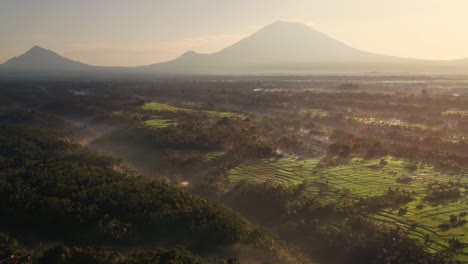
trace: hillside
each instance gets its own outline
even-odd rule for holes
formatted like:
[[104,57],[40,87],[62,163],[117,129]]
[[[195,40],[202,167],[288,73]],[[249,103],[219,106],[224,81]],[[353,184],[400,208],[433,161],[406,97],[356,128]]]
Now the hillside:
[[25,53],[20,56],[14,57],[4,63],[3,66],[7,68],[23,69],[27,70],[36,69],[61,70],[82,70],[93,67],[92,66],[79,62],[71,60],[59,55],[56,53],[38,46],[34,46],[29,50]]

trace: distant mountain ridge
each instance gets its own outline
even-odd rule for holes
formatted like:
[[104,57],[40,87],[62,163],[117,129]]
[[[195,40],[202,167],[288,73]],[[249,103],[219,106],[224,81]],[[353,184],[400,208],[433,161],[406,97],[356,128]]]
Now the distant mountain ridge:
[[464,59],[448,61],[422,60],[389,56],[363,51],[349,46],[303,24],[279,21],[265,27],[236,43],[217,52],[209,54],[202,54],[190,51],[175,59],[167,62],[135,67],[105,67],[93,66],[63,57],[49,50],[36,46],[20,56],[12,58],[0,66],[0,77],[5,75],[5,72],[15,74],[25,74],[40,73],[45,76],[49,74],[59,75],[64,74],[84,75],[88,74],[101,75],[124,74],[150,75],[155,74],[264,74],[287,73],[319,73],[328,72],[341,73],[364,72],[417,72],[421,73],[438,72],[468,73],[468,59]]
[[210,54],[211,60],[219,60],[223,63],[244,64],[273,64],[310,63],[310,62],[321,63],[339,62],[342,63],[351,63],[376,60],[389,59],[396,60],[398,58],[361,51],[351,47],[303,24],[279,21],[265,27],[257,32],[226,48],[216,53]]
[[189,52],[172,61],[150,65],[141,67],[147,70],[164,71],[172,72],[176,71],[185,72],[214,71],[223,69],[236,71],[242,69],[280,68],[285,68],[293,66],[301,67],[337,64],[348,65],[353,65],[365,63],[385,63],[411,62],[416,60],[376,54],[359,50],[351,47],[303,24],[282,21],[278,21],[265,27],[253,34],[230,46],[218,52],[210,54],[201,54],[193,52]]
[[77,61],[74,61],[59,55],[56,53],[38,46],[34,46],[29,50],[25,53],[17,57],[14,57],[2,64],[7,67],[14,68],[37,68],[60,69],[67,68],[82,69],[91,66]]

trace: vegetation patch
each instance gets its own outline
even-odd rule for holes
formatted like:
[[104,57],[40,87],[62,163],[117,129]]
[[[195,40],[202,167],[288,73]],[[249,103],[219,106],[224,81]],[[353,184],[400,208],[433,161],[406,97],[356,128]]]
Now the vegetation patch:
[[178,123],[171,120],[159,119],[150,119],[152,120],[148,120],[144,121],[144,123],[147,127],[148,126],[156,128],[165,128],[171,126],[176,126],[177,124]]
[[179,112],[198,113],[202,113],[214,118],[239,118],[243,119],[247,117],[246,116],[241,114],[231,112],[213,111],[201,110],[197,110],[186,108],[177,107],[166,104],[158,103],[154,102],[150,102],[143,105],[141,108],[146,111],[172,112],[173,113]]
[[456,116],[460,116],[464,117],[468,116],[468,111],[464,110],[466,111],[458,110],[460,111],[454,110],[449,110],[451,111],[446,111],[442,113],[442,115],[447,116],[452,116],[450,115]]

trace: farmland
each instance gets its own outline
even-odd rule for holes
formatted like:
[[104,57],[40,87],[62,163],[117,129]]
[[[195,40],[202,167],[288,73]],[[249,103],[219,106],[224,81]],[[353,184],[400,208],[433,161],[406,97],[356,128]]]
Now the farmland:
[[232,117],[245,118],[245,116],[244,115],[231,112],[216,111],[200,110],[196,110],[188,108],[181,107],[177,107],[166,104],[153,102],[151,102],[143,105],[141,108],[142,109],[149,112],[156,112],[181,113],[179,112],[186,113],[200,113],[215,118],[221,118],[225,117],[227,118]]
[[[250,206],[225,197],[236,196],[234,192],[245,193],[254,188],[252,200],[260,199],[256,195],[268,190],[266,200],[276,201],[277,196],[304,187],[302,195],[283,198],[287,206],[264,213],[295,215],[300,209],[290,207],[305,203],[309,198],[321,201],[306,210],[313,210],[314,206],[331,206],[337,215],[326,216],[323,225],[339,229],[338,224],[352,217],[362,217],[376,228],[396,229],[403,236],[413,239],[428,252],[453,254],[457,260],[467,261],[466,213],[468,177],[466,159],[464,120],[466,111],[461,105],[461,96],[441,100],[437,95],[414,95],[415,92],[389,94],[390,88],[383,93],[374,90],[332,91],[321,89],[243,89],[212,95],[208,101],[202,95],[190,94],[187,101],[181,99],[177,91],[165,91],[165,100],[151,100],[151,90],[145,101],[125,110],[123,115],[132,116],[126,120],[136,120],[137,130],[132,130],[131,137],[141,138],[145,145],[129,144],[123,153],[131,153],[139,150],[137,158],[121,155],[152,177],[163,176],[178,184],[183,184],[187,190],[203,194],[227,204],[255,221],[270,222],[246,208]],[[321,213],[283,221],[302,223],[305,219],[319,217]],[[284,230],[283,222],[278,222],[273,230]],[[446,198],[442,195],[455,193],[455,198]],[[229,106],[217,103],[218,101],[229,101]],[[377,203],[367,209],[367,203]],[[404,197],[399,200],[391,195]],[[267,187],[272,184],[283,187]],[[314,229],[312,224],[305,229]],[[324,236],[324,240],[335,239]],[[234,102],[243,106],[237,108]],[[207,193],[207,185],[212,189]],[[248,188],[241,191],[237,188]]]
[[[371,196],[380,195],[385,192],[388,188],[398,188],[411,190],[423,194],[429,182],[437,182],[460,181],[464,183],[468,183],[468,178],[463,174],[452,175],[436,171],[433,167],[426,165],[422,165],[414,171],[410,171],[406,166],[412,164],[407,161],[387,157],[382,160],[387,164],[381,166],[381,160],[367,160],[360,158],[353,158],[347,161],[346,164],[340,164],[335,166],[323,165],[320,158],[300,160],[292,158],[274,158],[266,160],[250,161],[240,165],[230,171],[230,180],[234,183],[242,180],[251,181],[261,181],[272,180],[289,186],[307,181],[326,183],[337,188],[347,189],[358,195],[365,196]],[[408,178],[408,183],[399,183],[398,180],[404,178]]]
[[[468,139],[468,90],[448,79],[439,80],[451,89],[421,89],[422,81],[394,80],[390,77],[349,77],[295,77],[262,78],[224,80],[198,79],[195,83],[189,78],[176,82],[161,80],[153,82],[110,84],[104,82],[76,83],[65,86],[61,83],[44,83],[46,93],[28,84],[5,85],[5,96],[1,97],[0,124],[33,135],[48,129],[54,131],[56,139],[43,142],[67,142],[83,149],[83,153],[63,150],[60,157],[63,161],[77,160],[75,167],[87,175],[86,169],[107,166],[112,172],[128,174],[123,180],[141,177],[201,198],[205,201],[226,207],[247,221],[253,231],[245,241],[253,241],[255,250],[259,249],[268,256],[254,263],[322,263],[380,263],[381,258],[408,263],[467,263],[467,233]],[[53,169],[55,154],[38,152],[38,160],[31,163],[22,159],[0,160],[6,168],[20,162],[39,168]],[[228,246],[227,251],[242,257],[244,245]],[[116,236],[127,227],[109,219]],[[19,141],[10,144],[5,155],[14,155]],[[143,196],[141,211],[144,218],[146,210]],[[29,171],[17,169],[25,179]],[[171,208],[164,205],[162,210],[170,215]],[[104,193],[111,195],[114,190],[107,188]],[[64,147],[53,143],[49,148]],[[51,205],[58,214],[62,209]],[[27,141],[23,152],[29,153]],[[58,234],[56,240],[67,242]],[[159,219],[157,213],[147,217]],[[179,208],[184,201],[173,205]],[[359,84],[346,85],[347,81]],[[85,189],[77,192],[85,195]]]
[[[415,193],[415,199],[401,207],[385,209],[367,217],[380,225],[397,226],[407,232],[409,236],[427,244],[428,249],[434,252],[449,248],[448,240],[454,237],[459,239],[463,243],[468,243],[468,239],[465,235],[468,231],[468,225],[464,225],[468,210],[468,199],[464,198],[440,203],[430,203],[426,198],[429,183],[451,182],[455,181],[463,185],[460,189],[464,195],[468,192],[468,174],[464,173],[451,174],[442,172],[427,164],[418,164],[418,167],[409,169],[411,162],[390,157],[385,157],[384,159],[367,160],[360,158],[352,158],[339,165],[324,165],[320,158],[304,160],[289,158],[274,158],[246,162],[232,169],[229,174],[230,182],[235,183],[242,181],[260,182],[271,181],[288,186],[306,183],[309,189],[309,193],[318,194],[317,184],[332,186],[336,193],[348,190],[352,195],[347,199],[382,195],[390,188],[410,191]],[[451,216],[455,217],[464,224],[456,226],[451,227],[443,228],[444,225],[450,225]],[[321,194],[328,199],[342,199],[342,195]],[[464,249],[461,259],[468,261],[468,250]]]
[[152,119],[150,120],[146,120],[144,123],[148,126],[158,128],[165,128],[165,127],[177,125],[177,123],[170,120],[160,119]]

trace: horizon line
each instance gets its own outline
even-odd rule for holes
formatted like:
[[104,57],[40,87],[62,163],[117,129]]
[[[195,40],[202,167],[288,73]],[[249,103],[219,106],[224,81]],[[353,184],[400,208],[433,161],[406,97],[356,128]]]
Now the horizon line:
[[74,61],[80,63],[90,66],[97,67],[124,68],[135,68],[142,67],[159,64],[167,63],[175,60],[179,58],[188,53],[194,53],[198,55],[209,55],[218,53],[229,47],[230,47],[268,27],[277,23],[285,23],[292,24],[301,25],[313,30],[344,44],[352,48],[362,51],[379,55],[387,56],[397,58],[406,59],[429,62],[455,62],[459,61],[468,60],[468,57],[463,57],[452,59],[431,59],[421,58],[407,57],[395,55],[391,55],[380,53],[373,52],[354,47],[347,44],[346,43],[310,26],[306,23],[300,22],[290,21],[283,19],[279,19],[274,22],[262,27],[254,32],[239,40],[217,51],[209,53],[204,53],[198,52],[194,50],[188,50],[183,52],[179,55],[171,59],[163,61],[131,66],[119,65],[96,65],[90,64],[80,60],[71,59],[59,53],[54,50],[46,48],[37,44],[33,46],[24,52],[18,55],[8,58],[2,63],[0,65],[4,65],[11,60],[22,56],[35,48],[39,48],[53,53],[68,60]]

